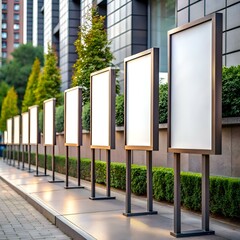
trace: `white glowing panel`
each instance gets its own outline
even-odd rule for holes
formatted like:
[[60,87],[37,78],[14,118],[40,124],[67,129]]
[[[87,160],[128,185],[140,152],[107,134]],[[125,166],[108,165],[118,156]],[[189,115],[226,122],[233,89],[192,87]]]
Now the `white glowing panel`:
[[78,145],[80,144],[79,139],[79,134],[80,134],[79,130],[80,116],[81,118],[79,111],[79,101],[80,95],[79,97],[80,92],[78,87],[76,87],[69,90],[65,91],[65,145]]
[[30,120],[30,144],[32,144],[37,145],[38,143],[38,106],[33,106],[29,108]]
[[8,143],[7,139],[8,141],[7,136],[7,131],[4,131],[4,144],[7,144]]
[[151,62],[151,53],[142,57],[132,60],[127,63],[127,100],[126,105],[127,103],[127,123],[126,134],[127,132],[126,141],[126,145],[143,146],[151,146],[151,85],[152,81],[151,70],[152,65]]
[[23,113],[22,114],[22,144],[24,145],[28,145],[29,143],[29,113],[27,112]]
[[43,131],[44,139],[44,144],[47,145],[54,145],[55,143],[54,139],[55,129],[55,125],[54,118],[55,110],[54,105],[55,107],[54,100],[55,99],[51,99],[44,102],[44,133]]
[[171,41],[171,148],[186,149],[199,149],[212,150],[212,21],[206,22],[173,35]]
[[14,144],[19,145],[20,143],[20,116],[18,116],[20,115],[16,116],[12,119],[14,119],[14,133],[13,138],[14,136],[13,142]]
[[12,127],[13,128],[12,118],[11,118],[7,120],[7,140],[8,144],[12,144],[13,142],[12,136],[13,134],[12,129],[13,131]]
[[92,115],[91,122],[92,120],[91,130],[92,138],[91,145],[100,146],[110,146],[110,109],[111,99],[110,90],[109,71],[105,72],[92,76],[91,83],[92,84],[91,89],[92,90],[91,94],[91,107]]

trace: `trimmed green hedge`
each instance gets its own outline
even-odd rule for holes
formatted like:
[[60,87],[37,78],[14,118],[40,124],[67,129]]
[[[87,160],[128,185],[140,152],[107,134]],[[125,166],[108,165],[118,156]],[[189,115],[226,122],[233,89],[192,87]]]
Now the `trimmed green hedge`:
[[[222,215],[226,217],[236,218],[240,218],[240,178],[210,176],[210,209],[211,213]],[[181,196],[182,206],[195,211],[201,211],[201,174],[197,173],[181,172]],[[173,188],[174,184],[174,174],[172,168],[155,167],[153,170],[153,195],[155,200],[173,203],[174,192]],[[144,166],[132,165],[132,182],[131,186],[133,194],[145,196],[147,188],[146,183],[147,182],[146,175],[146,167]],[[111,165],[111,186],[118,189],[125,190],[126,172],[125,164],[112,162]],[[96,160],[96,182],[100,184],[106,184],[106,166],[105,162]],[[91,177],[90,175],[91,169],[91,159],[81,159],[81,178],[90,181]],[[65,175],[65,156],[55,156],[56,162],[56,171]],[[75,158],[69,157],[69,175],[75,177],[77,173],[77,163]],[[39,153],[39,166],[44,167],[44,156]],[[47,155],[47,166],[51,171],[51,156]],[[31,163],[35,165],[35,154],[31,153]],[[27,163],[27,152],[25,158]]]

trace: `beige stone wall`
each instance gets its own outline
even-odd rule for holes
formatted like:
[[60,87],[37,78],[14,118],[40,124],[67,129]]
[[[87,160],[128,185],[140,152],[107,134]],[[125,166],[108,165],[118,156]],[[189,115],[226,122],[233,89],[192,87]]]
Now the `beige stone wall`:
[[[224,119],[222,131],[222,155],[210,156],[210,167],[211,175],[218,175],[227,176],[240,177],[240,118],[232,118],[230,119]],[[153,151],[153,166],[173,167],[173,153],[167,153],[167,124],[159,124],[159,151]],[[189,154],[181,154],[181,167],[182,171],[201,172],[201,155]],[[111,151],[112,162],[125,162],[124,137],[124,133],[123,128],[116,128],[116,148]],[[87,132],[83,132],[83,144],[81,147],[81,157],[87,158],[91,158],[90,139],[90,134]],[[64,136],[63,134],[57,134],[57,144],[55,147],[55,155],[65,155]],[[145,151],[133,151],[132,164],[145,165]],[[96,159],[105,160],[106,155],[104,150],[96,150]],[[69,156],[76,156],[76,147],[69,147]],[[43,153],[43,148],[40,144],[39,149],[39,153]],[[48,154],[51,154],[51,147],[47,147]]]

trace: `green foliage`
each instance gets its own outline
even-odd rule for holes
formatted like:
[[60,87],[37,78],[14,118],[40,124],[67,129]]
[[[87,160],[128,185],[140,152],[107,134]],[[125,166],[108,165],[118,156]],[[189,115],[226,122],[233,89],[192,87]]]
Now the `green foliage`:
[[[213,176],[215,177],[210,177],[210,213],[217,214],[227,217],[240,219],[240,178],[220,177]],[[181,193],[182,205],[190,210],[199,211],[201,210],[201,174],[181,172]],[[156,201],[165,201],[173,203],[174,191],[174,174],[172,168],[155,167],[153,170],[153,196]],[[137,195],[146,195],[146,167],[142,166],[132,165],[132,172],[131,176],[132,180],[131,184],[132,192]],[[121,190],[125,190],[126,176],[126,165],[123,163],[119,163],[111,162],[111,187],[113,187]],[[95,165],[96,169],[96,182],[102,184],[106,184],[106,165],[104,161],[97,160]],[[81,178],[88,181],[91,181],[91,160],[85,158],[81,160]],[[65,156],[55,156],[56,164],[56,171],[65,175]],[[77,178],[77,162],[75,158],[71,157],[69,159],[69,175]],[[39,154],[39,166],[44,167],[44,155]],[[47,168],[51,171],[51,155],[47,155]],[[31,162],[35,164],[35,154],[31,153]],[[27,151],[25,154],[25,161],[27,161]],[[16,157],[17,153],[12,155]]]
[[39,130],[42,134],[43,130],[43,110],[39,110]]
[[36,104],[36,99],[35,92],[37,88],[40,71],[40,62],[38,58],[36,58],[32,66],[32,70],[28,80],[26,89],[24,97],[22,104],[22,112],[24,112],[28,111],[28,107],[32,106]]
[[15,87],[11,87],[8,92],[6,97],[4,99],[2,105],[1,113],[0,124],[0,128],[2,131],[6,130],[6,123],[7,119],[8,119],[18,114],[19,111],[18,110],[17,104],[18,98],[17,94],[14,88]]
[[116,97],[116,124],[118,126],[123,126],[124,124],[124,95],[119,95],[117,96]]
[[83,129],[87,130],[88,132],[90,129],[90,102],[88,102],[83,106],[82,117],[82,123]]
[[240,116],[240,69],[240,65],[236,66],[232,66],[228,68],[227,67],[223,67],[222,76],[222,107],[223,117],[235,117]]
[[55,97],[57,101],[57,103],[60,96],[61,78],[60,71],[57,65],[58,62],[56,53],[55,52],[49,44],[48,47],[48,52],[45,56],[45,63],[43,69],[43,70],[40,75],[37,88],[35,92],[36,96],[36,103],[40,106],[38,107],[42,108],[43,102],[45,100]]
[[90,101],[90,74],[96,71],[110,66],[113,59],[113,55],[110,50],[110,43],[107,37],[107,33],[104,28],[105,16],[100,16],[98,13],[96,8],[90,8],[86,15],[84,23],[79,27],[78,38],[75,42],[76,51],[79,57],[73,67],[74,69],[74,73],[72,79],[72,86],[82,86],[83,102],[85,103]]
[[19,109],[22,105],[22,101],[24,96],[26,86],[31,70],[34,61],[37,57],[40,61],[42,65],[43,63],[43,50],[41,46],[35,47],[31,45],[33,44],[22,44],[12,52],[13,59],[8,62],[1,67],[0,70],[0,81],[4,81],[10,86],[14,86],[18,96],[18,103]]
[[9,88],[8,84],[2,81],[2,83],[0,80],[0,112],[1,112],[3,100],[6,96],[9,89]]
[[56,132],[63,132],[64,130],[64,105],[56,107],[56,117],[55,122],[56,128]]
[[166,123],[168,119],[168,83],[164,83],[166,84],[160,84],[159,89],[159,123]]

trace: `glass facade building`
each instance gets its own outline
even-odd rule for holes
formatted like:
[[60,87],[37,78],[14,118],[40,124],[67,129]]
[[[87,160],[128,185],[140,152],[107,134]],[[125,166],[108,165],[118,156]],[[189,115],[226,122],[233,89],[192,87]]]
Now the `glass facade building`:
[[[120,68],[120,72],[119,79],[121,88],[123,88],[123,66],[124,58],[152,47],[160,47],[159,81],[163,82],[167,81],[168,64],[167,47],[167,32],[176,27],[197,19],[214,12],[223,12],[223,64],[227,66],[236,65],[240,64],[240,0],[150,0],[146,1],[142,0],[41,0],[33,0],[33,10],[36,4],[45,6],[42,9],[42,19],[37,20],[43,22],[43,30],[42,39],[45,52],[47,51],[47,43],[54,44],[58,52],[59,61],[59,65],[62,75],[62,91],[71,86],[72,70],[72,66],[76,60],[76,54],[74,44],[77,37],[78,27],[84,20],[84,16],[88,8],[94,4],[98,4],[99,13],[106,16],[106,28],[111,45],[111,49],[115,57],[114,64]],[[35,43],[34,37],[37,34],[33,34],[33,41]],[[35,19],[32,25],[36,25]]]

